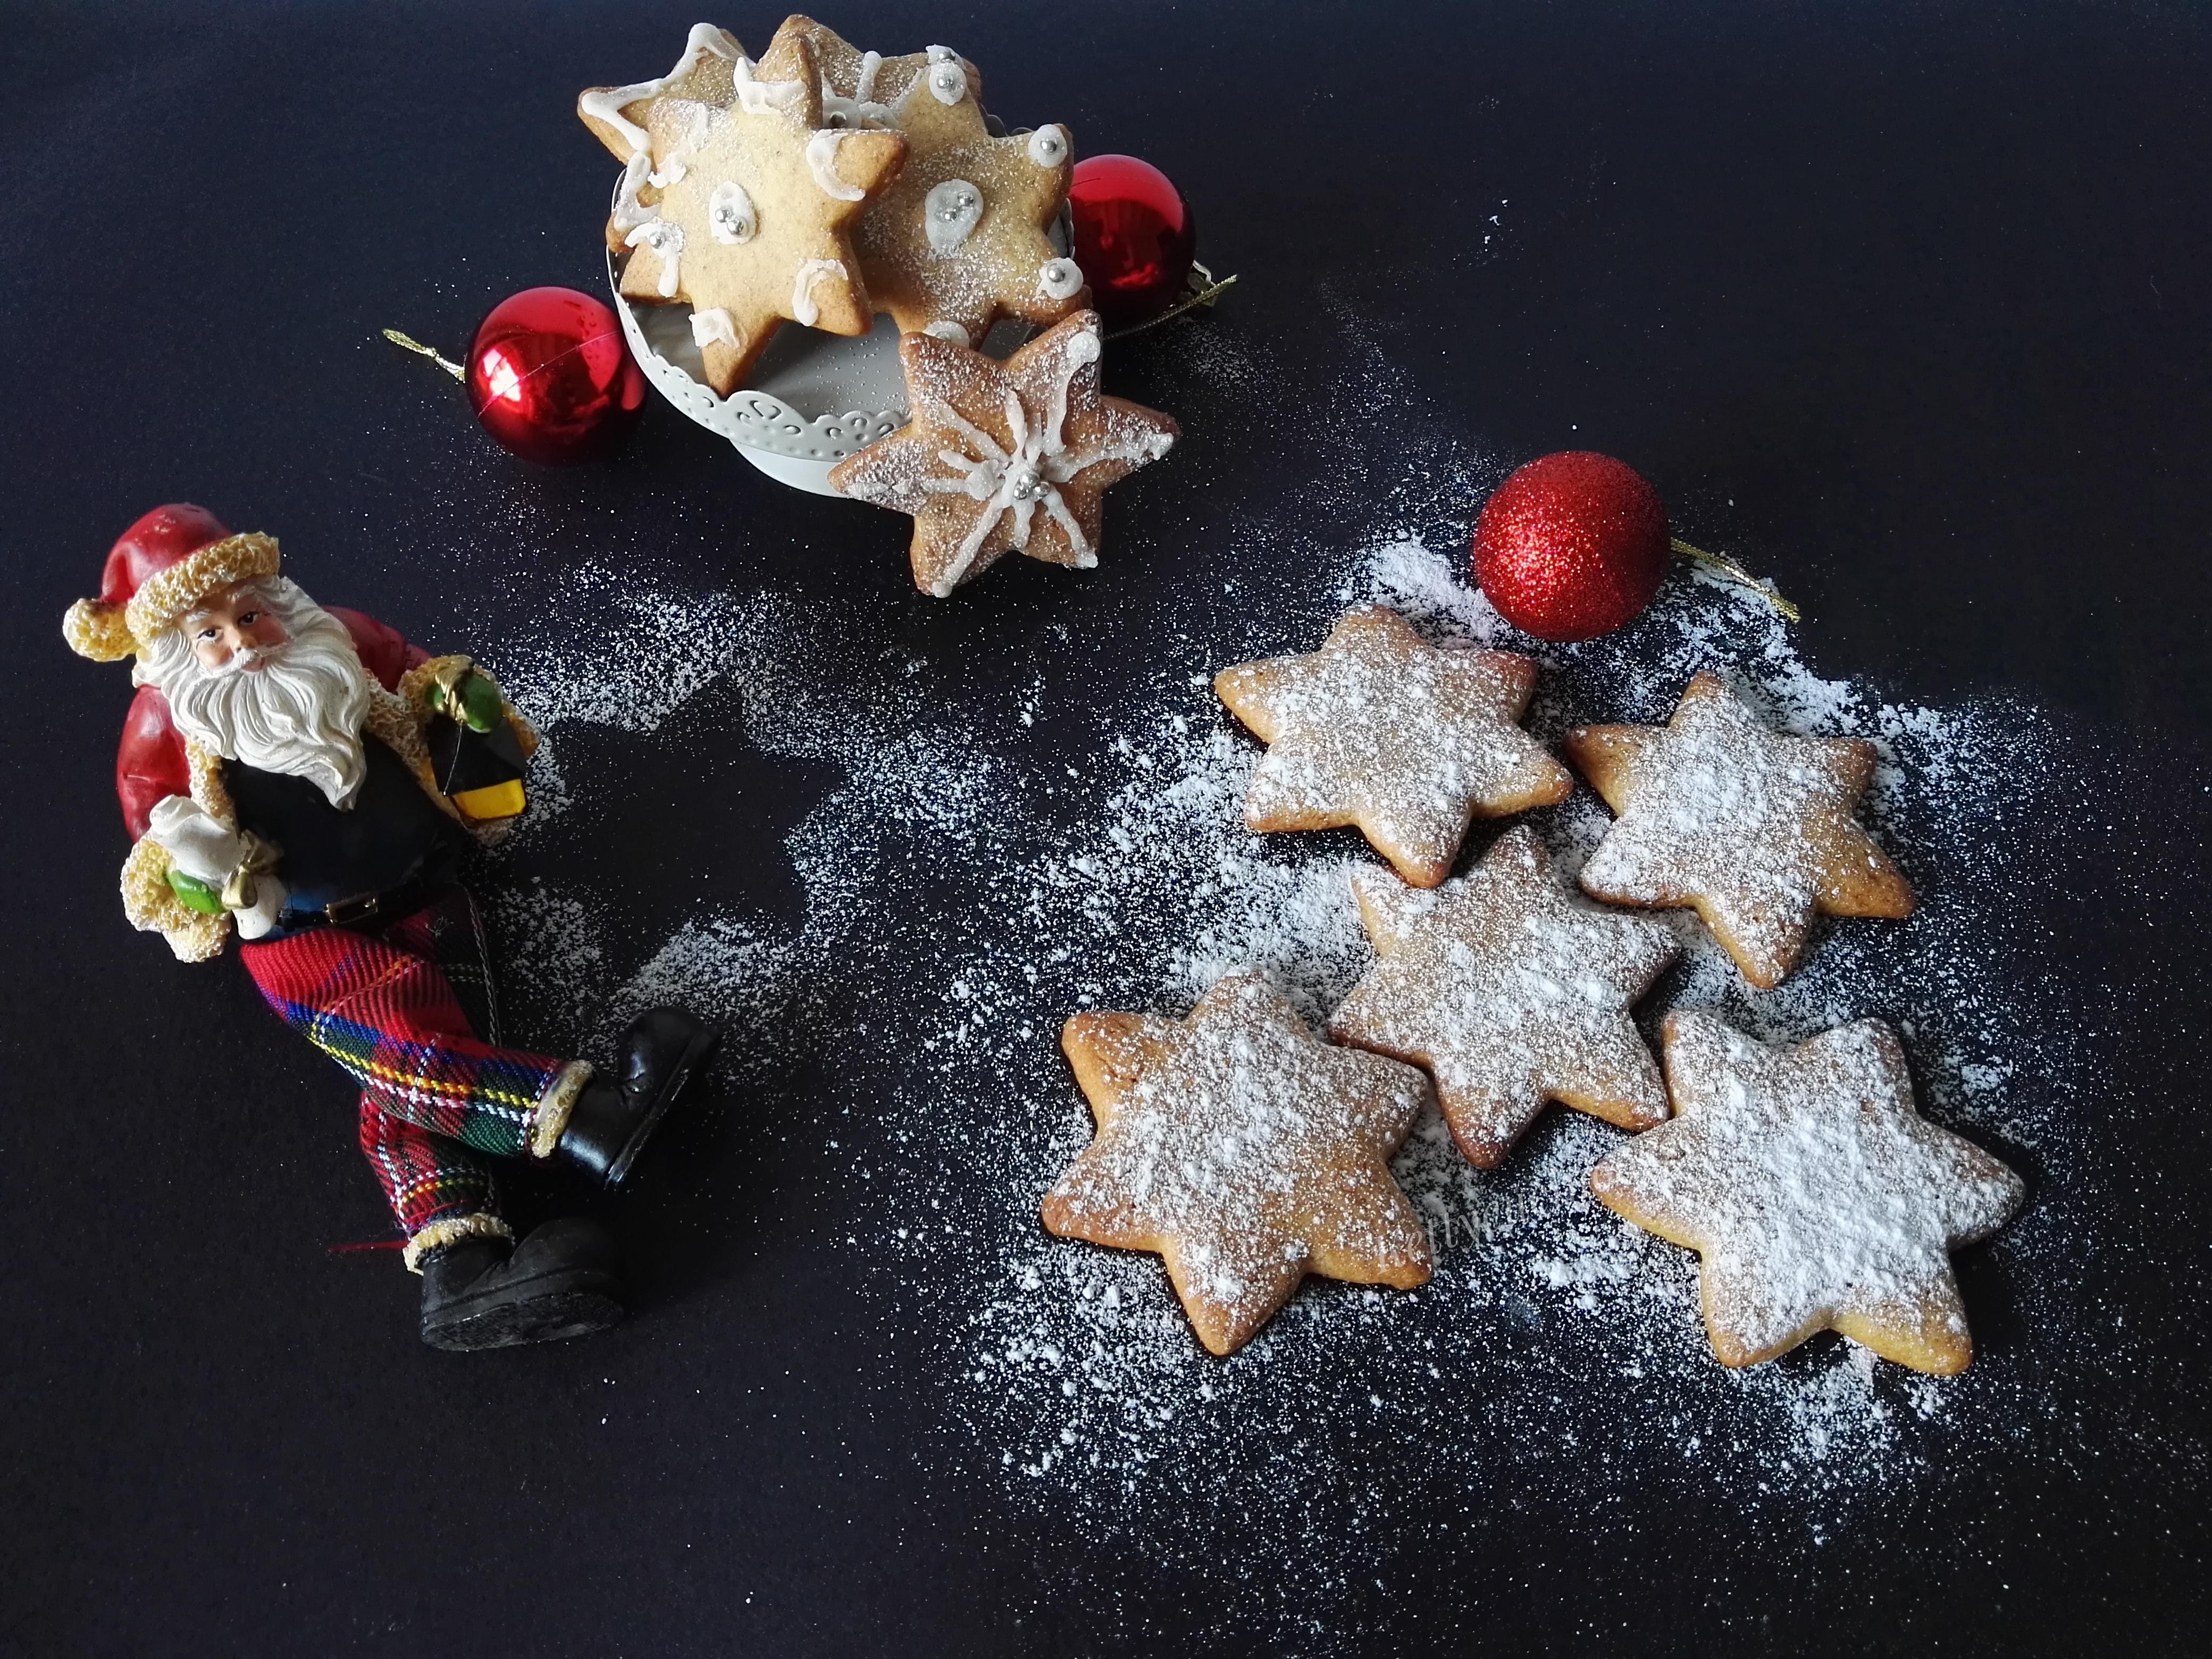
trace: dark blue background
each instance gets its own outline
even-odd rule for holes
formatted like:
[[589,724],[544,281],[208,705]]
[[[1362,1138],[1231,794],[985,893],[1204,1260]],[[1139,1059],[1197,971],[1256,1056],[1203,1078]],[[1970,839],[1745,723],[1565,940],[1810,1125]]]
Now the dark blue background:
[[[1297,569],[1212,534],[1298,474],[1298,416],[1192,405],[1167,339],[1117,353],[1114,388],[1178,412],[1191,436],[1176,460],[1116,491],[1113,580],[1079,585],[1018,560],[951,605],[916,598],[884,520],[739,477],[720,442],[659,405],[623,457],[579,472],[536,471],[489,449],[443,380],[372,338],[392,324],[455,350],[493,301],[540,282],[597,289],[610,161],[571,113],[579,88],[645,76],[674,55],[691,6],[334,3],[222,9],[0,5],[0,174],[11,233],[0,250],[9,633],[0,659],[1,857],[11,920],[0,1065],[0,1651],[70,1653],[1165,1653],[1221,1593],[1198,1568],[1152,1569],[1143,1539],[1054,1535],[926,1456],[930,1400],[912,1381],[933,1334],[855,1293],[854,1264],[819,1247],[842,1201],[781,1139],[822,1078],[702,1115],[620,1208],[638,1267],[640,1317],[594,1345],[453,1361],[421,1349],[390,1258],[325,1253],[382,1231],[339,1079],[272,1026],[234,968],[184,970],[117,915],[111,760],[126,676],[70,657],[55,625],[133,517],[179,498],[283,537],[289,568],[320,599],[368,607],[430,646],[464,647],[608,543],[687,590],[774,584],[964,665],[975,696],[1068,667],[1048,622],[1106,642],[1079,665],[1110,702],[1189,574],[1295,581]],[[1808,660],[1923,702],[2005,690],[2082,717],[2115,757],[2110,854],[2044,901],[2105,1030],[2111,1094],[2155,1109],[2118,1185],[2141,1195],[2142,1271],[2112,1294],[2166,1333],[2145,1389],[2198,1446],[2203,1246],[2202,767],[2212,569],[2206,319],[2212,316],[2212,23],[2197,6],[1822,3],[1145,4],[839,5],[824,20],[864,44],[952,43],[986,68],[991,106],[1159,162],[1197,205],[1205,258],[1246,278],[1213,325],[1268,341],[1298,367],[1291,410],[1377,350],[1416,378],[1431,419],[1512,460],[1572,446],[1630,458],[1697,536],[1775,572],[1805,608]],[[1766,1565],[1755,1533],[1653,1505],[1631,1557],[1564,1530],[1455,1547],[1417,1525],[1375,1546],[1401,1589],[1364,1621],[1482,1651],[2201,1651],[2206,1531],[2200,1475],[2102,1477],[2094,1399],[2075,1475],[1932,1482],[1917,1512],[1841,1539],[1815,1577]],[[769,839],[821,787],[797,769],[744,806],[761,828],[760,902],[795,903]],[[683,766],[640,793],[709,816],[716,786]],[[719,15],[757,51],[776,13]],[[1229,1533],[1220,1549],[1264,1559],[1280,1540]]]

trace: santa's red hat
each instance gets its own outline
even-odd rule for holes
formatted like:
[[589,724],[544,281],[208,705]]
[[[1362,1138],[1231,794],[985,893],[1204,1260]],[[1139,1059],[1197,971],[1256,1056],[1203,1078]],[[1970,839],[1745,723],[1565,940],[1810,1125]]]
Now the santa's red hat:
[[178,502],[157,507],[136,521],[113,545],[106,562],[100,598],[76,602],[64,617],[64,633],[73,650],[98,661],[114,661],[138,652],[218,590],[236,582],[272,576],[279,570],[279,547],[275,538],[256,532],[233,534],[206,508]]

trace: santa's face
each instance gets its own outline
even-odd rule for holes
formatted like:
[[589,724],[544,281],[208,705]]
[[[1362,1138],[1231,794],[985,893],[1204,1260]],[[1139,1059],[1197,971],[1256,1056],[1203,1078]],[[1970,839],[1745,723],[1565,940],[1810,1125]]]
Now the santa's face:
[[273,577],[222,588],[150,644],[142,655],[138,677],[162,690],[179,732],[216,754],[264,771],[302,776],[315,783],[335,806],[349,807],[368,769],[362,736],[372,686],[346,629],[287,579]]
[[178,624],[191,641],[193,654],[203,667],[221,672],[235,662],[244,672],[256,672],[266,664],[269,652],[285,644],[289,637],[274,610],[266,604],[257,585],[246,581],[221,589]]

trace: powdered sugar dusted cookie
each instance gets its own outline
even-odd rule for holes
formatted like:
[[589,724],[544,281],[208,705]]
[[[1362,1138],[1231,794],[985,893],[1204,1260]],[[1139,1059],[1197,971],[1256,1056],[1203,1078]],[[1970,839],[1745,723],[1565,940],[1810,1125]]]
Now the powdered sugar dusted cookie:
[[1680,950],[1672,929],[1657,919],[1601,911],[1569,893],[1534,833],[1521,826],[1502,836],[1474,870],[1433,891],[1408,887],[1379,867],[1359,870],[1352,878],[1363,921],[1381,959],[1358,981],[1331,1020],[1332,1038],[1423,1066],[1431,1074],[1443,1112],[1463,1154],[1477,1167],[1492,1168],[1553,1098],[1629,1129],[1644,1129],[1666,1120],[1668,1103],[1657,1066],[1628,1012]]
[[1572,787],[1571,775],[1516,723],[1529,702],[1537,669],[1530,659],[1510,653],[1432,647],[1399,615],[1378,605],[1346,611],[1317,653],[1267,659],[1223,669],[1215,678],[1216,695],[1269,747],[1247,791],[1244,822],[1260,832],[1357,825],[1409,884],[1429,889],[1444,881],[1473,817],[1501,816],[1564,799]]
[[1169,416],[1098,392],[1100,334],[1097,314],[1085,312],[1063,320],[1001,363],[969,349],[927,334],[909,333],[900,343],[911,416],[907,426],[838,464],[829,475],[831,486],[843,494],[915,516],[911,556],[915,582],[927,592],[943,598],[1012,549],[1044,562],[1087,568],[1096,565],[1103,489],[1169,451],[1180,430]]
[[1768,729],[1718,676],[1705,672],[1693,678],[1668,726],[1602,726],[1578,729],[1565,739],[1569,754],[1619,817],[1580,873],[1583,890],[1603,900],[1647,906],[1692,906],[1753,986],[1778,985],[1801,958],[1816,911],[1835,915],[1905,917],[1914,908],[1911,887],[1852,816],[1876,763],[1875,750],[1865,740],[1798,737]]
[[793,46],[794,79],[765,79],[741,53],[728,58],[710,38],[701,50],[727,65],[730,101],[719,105],[677,95],[669,87],[618,102],[636,87],[585,94],[579,106],[597,131],[611,106],[620,138],[645,135],[647,147],[632,155],[610,233],[632,252],[621,278],[622,293],[631,299],[689,302],[708,383],[725,396],[742,384],[776,328],[787,319],[847,336],[867,332],[872,312],[848,233],[866,200],[890,182],[905,157],[905,140],[892,131],[821,130],[818,78],[804,41]]
[[1042,1215],[1049,1231],[1112,1247],[1159,1252],[1200,1341],[1216,1355],[1233,1352],[1286,1303],[1305,1273],[1409,1289],[1427,1281],[1431,1266],[1425,1229],[1388,1168],[1427,1096],[1421,1073],[1389,1059],[1316,1042],[1289,1005],[1257,975],[1238,974],[1220,980],[1182,1022],[1125,1013],[1081,1013],[1066,1023],[1061,1042],[1097,1119],[1097,1138],[1045,1195]]
[[1822,1328],[1833,1328],[1883,1357],[1922,1371],[1954,1375],[1968,1364],[1972,1347],[1948,1251],[1990,1235],[2018,1208],[2026,1190],[2019,1176],[1993,1156],[1917,1114],[1903,1049],[1888,1025],[1872,1019],[1835,1028],[1800,1046],[1761,1044],[1709,1014],[1676,1012],[1665,1027],[1666,1073],[1677,1115],[1612,1153],[1592,1170],[1591,1189],[1601,1202],[1638,1225],[1700,1254],[1704,1316],[1715,1355],[1729,1366],[1755,1364],[1784,1352]]

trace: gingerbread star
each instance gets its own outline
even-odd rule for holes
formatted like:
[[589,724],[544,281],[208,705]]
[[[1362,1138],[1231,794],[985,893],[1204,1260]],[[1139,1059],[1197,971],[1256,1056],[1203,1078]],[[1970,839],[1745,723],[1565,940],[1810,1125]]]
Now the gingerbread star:
[[1601,726],[1578,729],[1566,737],[1568,753],[1619,817],[1580,872],[1583,889],[1601,900],[1651,907],[1692,906],[1753,985],[1771,989],[1796,966],[1806,946],[1814,915],[1905,917],[1915,902],[1908,884],[1852,816],[1875,765],[1876,751],[1866,740],[1790,736],[1766,728],[1717,675],[1703,672],[1692,678],[1668,726]]
[[1431,1262],[1425,1230],[1388,1167],[1427,1097],[1420,1073],[1386,1058],[1317,1042],[1290,1006],[1256,974],[1237,974],[1220,980],[1182,1022],[1127,1013],[1083,1013],[1066,1022],[1061,1042],[1097,1119],[1097,1137],[1045,1195],[1042,1217],[1049,1231],[1115,1248],[1159,1252],[1200,1340],[1216,1355],[1234,1352],[1288,1301],[1305,1273],[1410,1289],[1427,1281]]
[[641,106],[663,95],[714,106],[726,105],[734,95],[734,65],[745,56],[737,38],[716,26],[702,23],[693,26],[682,56],[666,76],[626,86],[588,88],[578,97],[579,117],[618,159],[626,162],[650,149],[650,137],[641,124]]
[[1073,167],[1073,142],[1066,128],[1051,125],[1017,137],[994,137],[985,130],[981,111],[969,97],[950,107],[911,94],[901,108],[897,125],[912,146],[907,167],[865,214],[854,238],[871,294],[905,331],[929,331],[963,344],[979,345],[1000,315],[1036,325],[1050,325],[1089,303],[1080,266],[1054,248],[1047,233],[1066,198]]
[[2025,1183],[2002,1162],[1917,1113],[1905,1056],[1893,1031],[1878,1019],[1836,1027],[1797,1047],[1765,1046],[1708,1014],[1677,1012],[1668,1018],[1664,1040],[1667,1075],[1677,1115],[1606,1157],[1589,1176],[1595,1196],[1633,1224],[1700,1254],[1703,1313],[1715,1356],[1731,1367],[1756,1364],[1788,1351],[1822,1328],[1832,1328],[1885,1358],[1921,1371],[1951,1376],[1969,1364],[1972,1346],[1948,1251],[1993,1234],[2021,1205]]
[[920,79],[927,76],[929,94],[940,102],[956,102],[965,93],[981,105],[982,80],[977,67],[947,47],[933,45],[925,52],[886,58],[878,52],[855,48],[826,26],[800,14],[786,19],[762,58],[763,71],[789,76],[788,42],[802,39],[814,53],[820,76],[824,125],[890,127],[896,125],[896,113]]
[[[619,283],[627,298],[689,303],[708,382],[724,396],[739,386],[785,319],[847,336],[866,333],[872,312],[848,232],[868,199],[885,186],[905,159],[906,140],[890,131],[821,129],[818,76],[804,41],[793,46],[794,79],[765,79],[742,54],[727,60],[732,94],[725,105],[678,96],[665,88],[614,106],[625,139],[641,129],[650,148],[633,156],[612,225],[631,252]],[[632,88],[584,95],[587,120]]]
[[1014,549],[1044,562],[1088,568],[1097,563],[1103,491],[1128,473],[1164,455],[1180,433],[1172,417],[1098,392],[1099,320],[1087,311],[1066,319],[1001,362],[927,333],[907,333],[899,346],[911,413],[908,425],[841,462],[829,475],[834,489],[915,517],[910,554],[916,584],[931,595],[942,598]]
[[802,15],[787,19],[763,60],[763,73],[776,70],[799,41],[812,48],[820,66],[825,123],[894,127],[909,140],[909,157],[894,184],[869,204],[854,237],[866,286],[877,307],[890,312],[902,331],[927,331],[966,345],[980,346],[994,320],[1006,314],[1038,327],[1055,322],[1089,302],[1080,268],[1054,247],[1048,234],[1066,198],[1073,168],[1073,139],[1060,125],[1011,137],[994,137],[986,126],[980,74],[944,46],[892,59],[859,52],[824,27]]
[[1443,1115],[1462,1153],[1478,1168],[1494,1168],[1552,1098],[1628,1129],[1644,1129],[1666,1120],[1668,1104],[1658,1068],[1628,1012],[1680,948],[1671,929],[1657,919],[1603,912],[1569,894],[1534,832],[1519,826],[1498,840],[1474,871],[1432,892],[1408,887],[1382,869],[1363,868],[1352,878],[1363,921],[1381,959],[1363,975],[1331,1019],[1331,1038],[1422,1066],[1431,1073]]
[[1531,696],[1537,668],[1529,659],[1504,652],[1432,647],[1397,614],[1377,605],[1346,611],[1317,653],[1271,659],[1224,669],[1214,678],[1218,698],[1269,747],[1247,791],[1243,819],[1255,831],[1358,826],[1409,884],[1431,889],[1445,879],[1472,817],[1501,816],[1564,799],[1572,787],[1571,775],[1516,723]]

